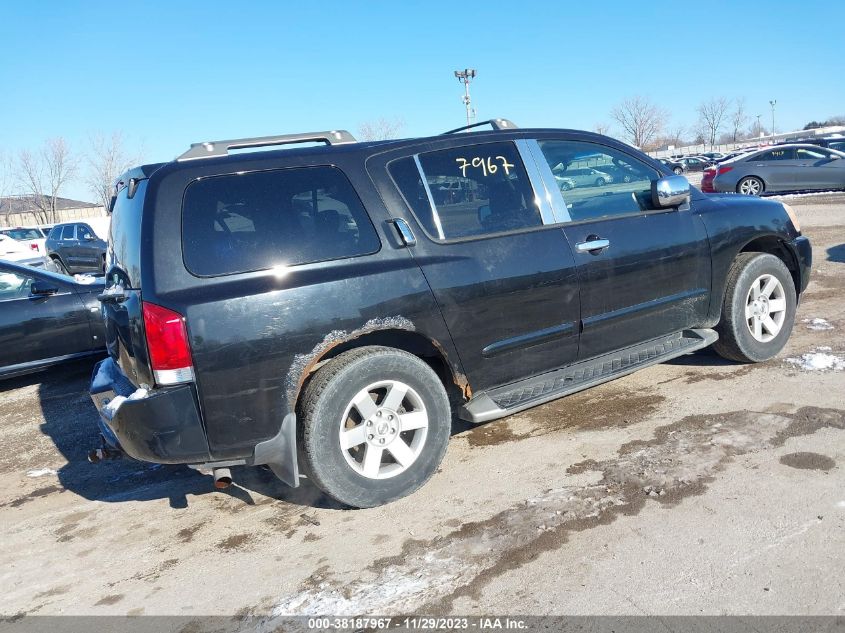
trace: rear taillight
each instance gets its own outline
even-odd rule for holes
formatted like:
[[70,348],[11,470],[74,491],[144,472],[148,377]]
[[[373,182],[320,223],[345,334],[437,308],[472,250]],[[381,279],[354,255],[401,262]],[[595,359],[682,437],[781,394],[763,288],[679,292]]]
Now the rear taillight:
[[150,361],[156,383],[162,385],[176,384],[192,381],[194,376],[191,353],[188,340],[185,320],[183,316],[176,312],[148,302],[143,302],[143,316]]
[[721,175],[729,172],[733,170],[733,167],[729,166],[723,166],[718,168],[717,175]]
[[30,247],[32,251],[33,250],[38,251],[38,247],[37,243],[30,243]]

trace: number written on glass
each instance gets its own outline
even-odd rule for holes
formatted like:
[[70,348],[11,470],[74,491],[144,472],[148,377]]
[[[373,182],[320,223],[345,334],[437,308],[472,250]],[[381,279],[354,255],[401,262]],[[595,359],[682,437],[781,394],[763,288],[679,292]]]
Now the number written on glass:
[[467,177],[467,170],[471,168],[481,169],[484,176],[497,173],[500,166],[503,169],[505,174],[509,176],[510,170],[515,165],[508,162],[505,156],[475,157],[470,159],[464,158],[456,158],[456,161],[463,177]]

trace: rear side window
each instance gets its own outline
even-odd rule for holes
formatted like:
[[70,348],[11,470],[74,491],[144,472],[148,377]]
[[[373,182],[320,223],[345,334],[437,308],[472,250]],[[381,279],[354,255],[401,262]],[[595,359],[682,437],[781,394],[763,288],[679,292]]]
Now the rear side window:
[[413,156],[390,163],[389,171],[420,223],[433,238],[443,240],[466,238],[523,229],[543,225],[525,169],[513,143],[489,143],[424,153],[417,157],[425,179],[424,181]]
[[182,227],[183,258],[188,271],[199,276],[214,276],[360,256],[378,251],[380,243],[372,223],[355,191],[343,173],[335,167],[309,167],[208,177],[191,183],[186,190],[183,204]]
[[67,225],[62,228],[62,240],[74,240],[74,233],[75,225]]
[[761,161],[793,160],[795,157],[794,150],[791,148],[787,149],[770,150],[760,155],[754,160]]

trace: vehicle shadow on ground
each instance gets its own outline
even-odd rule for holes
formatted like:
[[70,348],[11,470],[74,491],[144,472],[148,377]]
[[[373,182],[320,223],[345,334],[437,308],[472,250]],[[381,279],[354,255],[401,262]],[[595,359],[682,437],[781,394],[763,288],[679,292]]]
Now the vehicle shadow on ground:
[[845,244],[841,244],[827,249],[827,260],[833,262],[841,263],[845,263]]
[[712,348],[712,345],[700,350],[671,359],[664,362],[665,365],[684,366],[715,367],[736,367],[741,366],[744,364],[729,360],[718,355]]
[[87,392],[94,361],[87,361],[57,368],[32,376],[6,381],[2,390],[20,388],[38,382],[38,396],[43,418],[40,430],[51,439],[66,463],[57,470],[57,476],[63,488],[89,500],[113,503],[167,499],[172,508],[186,508],[190,498],[208,494],[221,494],[233,497],[248,505],[256,504],[251,492],[293,504],[316,508],[338,508],[343,507],[327,497],[305,478],[296,489],[284,484],[266,469],[250,467],[232,468],[235,484],[226,490],[215,490],[212,477],[181,465],[155,465],[126,458],[92,464],[87,460],[88,451],[100,446],[100,436],[97,424],[98,414]]

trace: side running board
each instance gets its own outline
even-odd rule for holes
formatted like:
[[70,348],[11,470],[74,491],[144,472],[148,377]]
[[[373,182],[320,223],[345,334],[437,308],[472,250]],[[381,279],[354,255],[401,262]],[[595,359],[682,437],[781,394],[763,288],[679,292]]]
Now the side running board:
[[718,334],[712,329],[695,329],[676,333],[669,336],[656,339],[521,381],[476,394],[472,399],[460,408],[459,418],[474,423],[481,423],[509,415],[626,375],[645,367],[663,362],[710,345],[718,339]]

